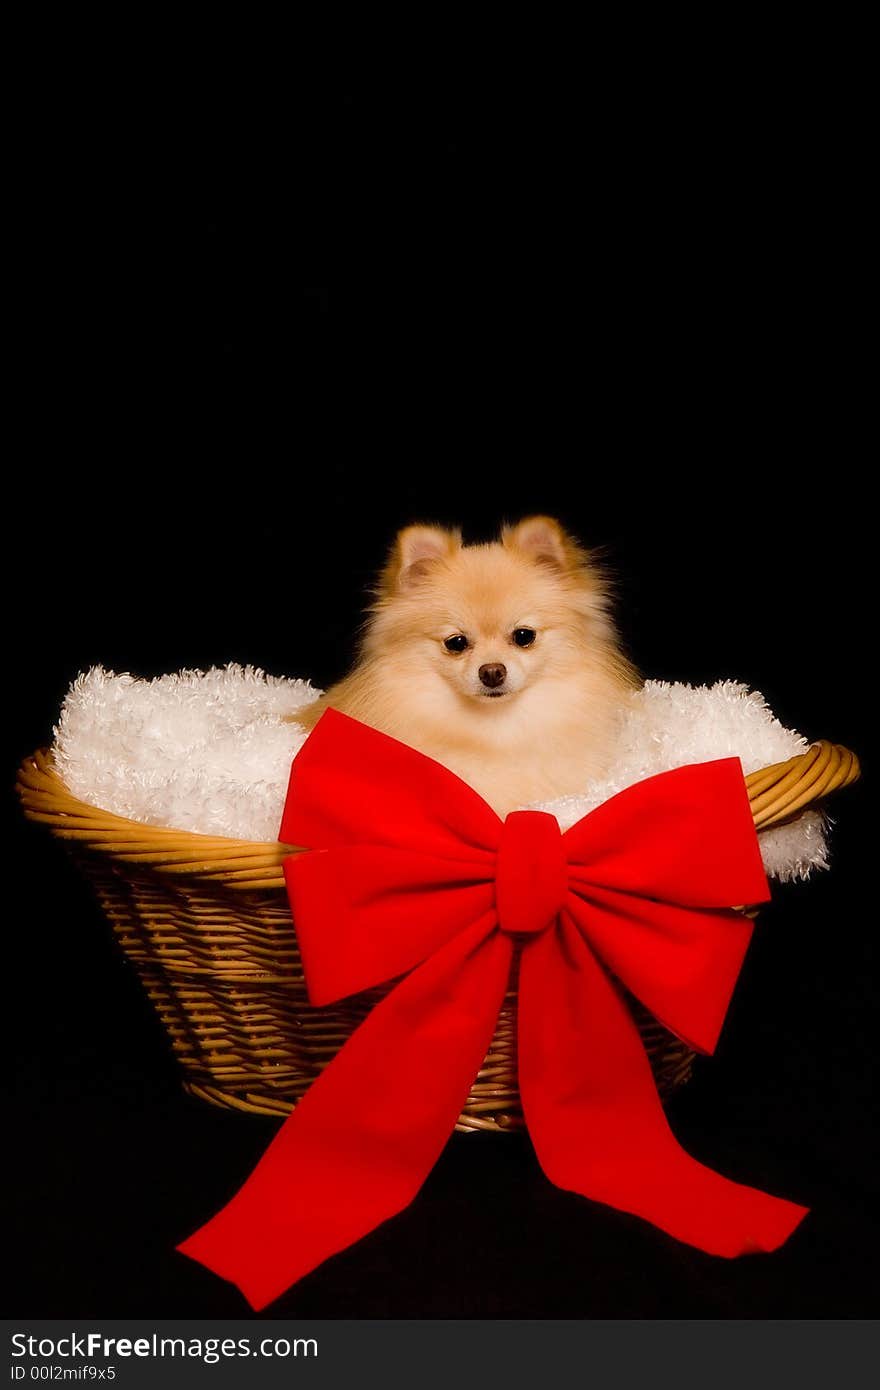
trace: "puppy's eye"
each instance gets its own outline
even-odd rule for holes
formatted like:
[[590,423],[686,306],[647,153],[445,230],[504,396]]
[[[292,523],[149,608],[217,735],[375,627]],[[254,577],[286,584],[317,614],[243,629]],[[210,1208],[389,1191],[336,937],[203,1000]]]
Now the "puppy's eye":
[[524,648],[531,646],[534,642],[537,634],[535,630],[527,627],[522,627],[514,630],[512,634],[512,639],[517,646]]
[[455,654],[459,654],[463,652],[468,648],[469,644],[467,637],[462,634],[458,634],[445,639],[444,644],[445,648],[450,652]]

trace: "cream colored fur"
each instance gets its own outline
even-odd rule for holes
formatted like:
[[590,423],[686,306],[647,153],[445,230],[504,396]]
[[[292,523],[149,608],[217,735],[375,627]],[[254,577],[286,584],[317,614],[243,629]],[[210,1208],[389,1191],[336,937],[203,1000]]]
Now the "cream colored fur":
[[[582,791],[609,771],[622,705],[636,682],[633,670],[621,655],[600,573],[584,551],[551,518],[534,517],[504,530],[498,542],[463,547],[458,533],[430,527],[408,527],[399,534],[379,582],[358,661],[351,673],[296,718],[310,729],[327,707],[336,708],[409,744],[447,766],[475,788],[501,816],[522,805]],[[501,664],[506,673],[500,688],[489,690],[480,678],[480,668]],[[535,642],[525,649],[517,645],[512,634],[519,629],[533,630]],[[458,654],[445,649],[446,638],[466,637],[468,649]]]
[[[144,681],[96,667],[78,677],[66,695],[56,731],[53,758],[69,790],[87,802],[141,823],[239,839],[272,842],[276,841],[293,760],[307,737],[301,722],[320,693],[306,681],[267,676],[261,671],[233,665],[223,669],[179,672]],[[806,751],[807,739],[776,721],[761,695],[729,680],[708,688],[649,681],[628,699],[609,776],[571,795],[538,803],[566,828],[623,788],[673,767],[730,756],[739,756],[746,774]],[[823,814],[810,809],[790,822],[758,833],[766,872],[781,880],[799,879],[828,864]]]

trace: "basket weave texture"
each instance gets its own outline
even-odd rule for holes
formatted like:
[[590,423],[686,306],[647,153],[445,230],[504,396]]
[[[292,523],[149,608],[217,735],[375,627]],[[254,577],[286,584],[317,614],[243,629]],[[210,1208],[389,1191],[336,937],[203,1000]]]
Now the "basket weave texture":
[[[26,815],[69,843],[93,885],[118,940],[158,1013],[183,1071],[185,1090],[214,1104],[249,1113],[286,1115],[390,986],[384,985],[323,1009],[310,1006],[280,866],[295,849],[278,843],[250,842],[150,826],[122,818],[75,798],[66,788],[45,750],[24,761],[16,783]],[[804,753],[745,778],[755,825],[759,830],[788,820],[859,777],[858,759],[843,747],[820,741]],[[523,1123],[516,1081],[516,961],[491,1047],[456,1127],[463,1130],[506,1130]],[[667,1097],[690,1076],[693,1054],[633,999],[629,1000],[662,1096]]]

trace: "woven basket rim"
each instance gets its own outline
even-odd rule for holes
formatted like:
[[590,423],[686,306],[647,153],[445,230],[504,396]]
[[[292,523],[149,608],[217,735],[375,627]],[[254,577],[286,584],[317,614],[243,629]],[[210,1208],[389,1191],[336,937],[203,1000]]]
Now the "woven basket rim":
[[[144,823],[127,818],[80,799],[67,788],[48,749],[42,748],[23,760],[15,784],[27,819],[45,824],[60,838],[76,841],[86,848],[161,872],[219,880],[229,887],[270,889],[283,886],[282,861],[301,849],[280,842],[245,840]],[[834,792],[856,781],[861,774],[857,757],[845,747],[822,740],[789,759],[744,776],[756,829],[760,830],[791,819]]]

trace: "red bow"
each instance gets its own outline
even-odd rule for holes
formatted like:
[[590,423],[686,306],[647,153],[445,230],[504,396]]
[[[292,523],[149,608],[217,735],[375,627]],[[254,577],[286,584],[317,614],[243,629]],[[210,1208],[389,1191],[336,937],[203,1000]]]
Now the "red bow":
[[237,1196],[179,1248],[239,1286],[254,1308],[262,1308],[302,1276],[410,1203],[447,1141],[489,1047],[508,981],[516,938],[523,943],[519,980],[519,1082],[524,1112],[540,1163],[554,1184],[644,1218],[681,1240],[724,1257],[779,1247],[807,1212],[805,1208],[722,1178],[683,1152],[667,1125],[641,1041],[616,981],[620,981],[667,1027],[700,1051],[712,1052],[753,928],[731,905],[764,902],[769,895],[738,758],[684,767],[632,785],[561,834],[554,816],[534,811],[512,812],[503,823],[474,790],[427,756],[336,711],[325,713],[294,762],[280,839],[316,851],[286,859],[284,867],[312,1004],[323,1005],[411,971],[373,1010],[293,1111]]

